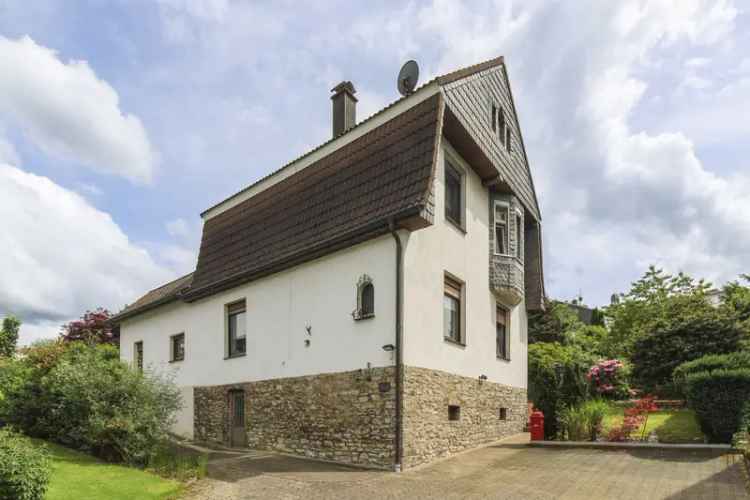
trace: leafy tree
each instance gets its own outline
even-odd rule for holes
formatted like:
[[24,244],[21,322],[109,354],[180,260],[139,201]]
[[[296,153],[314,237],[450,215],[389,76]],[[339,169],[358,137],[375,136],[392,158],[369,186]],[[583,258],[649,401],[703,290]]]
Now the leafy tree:
[[554,300],[545,299],[545,310],[533,312],[529,314],[528,330],[529,334],[529,343],[544,342],[563,342],[565,337],[565,332],[582,327],[583,323],[579,319],[577,314],[566,303]]
[[733,316],[727,315],[725,311],[713,307],[704,301],[687,310],[679,302],[667,307],[663,318],[653,324],[654,330],[640,337],[634,342],[632,352],[633,376],[636,382],[648,389],[658,389],[671,383],[673,370],[681,364],[711,354],[724,354],[738,350],[745,335]]
[[102,308],[98,308],[93,311],[88,311],[78,320],[72,321],[62,327],[62,331],[61,336],[64,341],[81,341],[92,344],[109,344],[118,345],[118,339],[110,323],[112,315],[107,309]]
[[665,329],[687,315],[693,315],[695,308],[705,310],[709,306],[706,297],[710,284],[702,280],[696,281],[691,277],[683,273],[672,275],[651,265],[642,278],[632,284],[630,291],[617,295],[610,305],[606,307],[604,312],[609,321],[609,331],[607,351],[613,357],[629,357],[633,352],[634,345],[637,340],[658,329]]
[[15,355],[18,340],[21,321],[12,315],[4,318],[2,324],[2,329],[0,329],[0,357],[11,357]]
[[528,374],[529,390],[529,399],[545,414],[545,437],[554,438],[559,430],[559,418],[564,408],[574,406],[588,398],[589,394],[589,383],[587,376],[589,369],[596,360],[595,356],[585,352],[577,346],[540,342],[529,346],[528,354],[529,370]]

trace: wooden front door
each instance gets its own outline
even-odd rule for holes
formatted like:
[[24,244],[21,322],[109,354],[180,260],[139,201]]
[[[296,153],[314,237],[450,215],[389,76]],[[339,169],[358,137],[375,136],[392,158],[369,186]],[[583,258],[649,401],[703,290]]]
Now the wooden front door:
[[245,393],[241,390],[229,392],[230,406],[230,445],[233,447],[245,447],[247,444],[246,439],[245,416]]

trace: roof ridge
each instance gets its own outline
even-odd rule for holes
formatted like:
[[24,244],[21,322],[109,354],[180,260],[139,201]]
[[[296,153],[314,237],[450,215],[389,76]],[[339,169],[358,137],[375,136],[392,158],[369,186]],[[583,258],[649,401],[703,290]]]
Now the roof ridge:
[[433,78],[421,85],[411,93],[393,101],[337,136],[330,138],[282,165],[282,166],[263,176],[246,186],[202,211],[201,216],[218,207],[227,201],[236,197],[258,185],[294,164],[313,154],[338,139],[346,136],[394,106],[414,95],[424,88],[436,82],[440,85],[444,85],[478,72],[504,63],[504,56],[499,56],[494,58],[461,68]]

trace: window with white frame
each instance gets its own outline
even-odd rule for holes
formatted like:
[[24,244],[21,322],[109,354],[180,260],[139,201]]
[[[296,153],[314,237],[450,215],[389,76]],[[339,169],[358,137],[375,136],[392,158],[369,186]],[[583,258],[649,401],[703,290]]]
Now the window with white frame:
[[228,358],[246,355],[246,302],[243,300],[238,302],[233,303],[226,306],[227,318],[227,356]]
[[180,333],[170,337],[170,361],[174,362],[181,361],[185,359],[185,333]]
[[453,278],[446,276],[444,283],[444,299],[443,303],[444,321],[444,339],[461,344],[463,340],[462,335],[462,299],[463,284]]
[[509,219],[509,206],[505,203],[496,201],[494,205],[494,221],[495,243],[495,254],[508,255],[509,253],[509,229],[508,225]]

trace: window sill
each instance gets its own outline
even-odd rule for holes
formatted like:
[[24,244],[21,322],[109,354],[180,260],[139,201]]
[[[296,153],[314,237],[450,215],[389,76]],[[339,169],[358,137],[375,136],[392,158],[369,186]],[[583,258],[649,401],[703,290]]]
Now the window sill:
[[455,346],[465,348],[466,344],[460,341],[458,341],[449,337],[444,337],[444,341]]
[[505,356],[497,356],[497,360],[499,361],[510,362],[511,360],[512,359],[508,356],[504,357]]
[[369,314],[363,315],[354,315],[354,320],[356,321],[360,321],[370,319],[375,317],[375,314],[373,313]]
[[237,353],[235,354],[229,355],[224,357],[224,360],[227,360],[237,358],[245,357],[246,355],[246,353]]
[[452,218],[446,215],[444,219],[448,222],[456,229],[464,235],[468,234],[464,226],[460,223],[456,221]]
[[169,363],[179,363],[184,361],[184,357],[183,359],[175,359],[169,360]]

